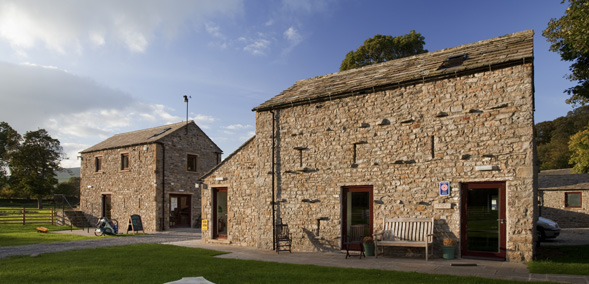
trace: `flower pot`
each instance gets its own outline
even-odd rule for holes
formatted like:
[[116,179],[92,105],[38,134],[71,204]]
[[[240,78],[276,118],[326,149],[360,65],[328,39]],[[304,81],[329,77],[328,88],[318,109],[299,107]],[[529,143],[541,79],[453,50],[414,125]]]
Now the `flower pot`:
[[442,246],[442,255],[443,259],[454,259],[455,254],[455,250],[456,246]]
[[374,256],[375,250],[374,243],[363,243],[364,248],[365,256]]

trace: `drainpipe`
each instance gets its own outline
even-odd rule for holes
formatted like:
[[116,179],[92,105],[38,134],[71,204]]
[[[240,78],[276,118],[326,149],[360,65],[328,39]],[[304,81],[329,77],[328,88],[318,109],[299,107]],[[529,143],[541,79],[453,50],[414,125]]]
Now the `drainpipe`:
[[161,227],[161,231],[165,231],[165,147],[164,143],[160,142],[155,142],[160,145],[161,145],[162,149],[162,208]]
[[273,110],[269,110],[272,115],[272,156],[272,168],[271,172],[272,176],[272,199],[271,203],[272,209],[272,218],[273,238],[273,249],[274,251],[276,247],[275,216],[275,123],[276,119],[275,118],[275,114]]

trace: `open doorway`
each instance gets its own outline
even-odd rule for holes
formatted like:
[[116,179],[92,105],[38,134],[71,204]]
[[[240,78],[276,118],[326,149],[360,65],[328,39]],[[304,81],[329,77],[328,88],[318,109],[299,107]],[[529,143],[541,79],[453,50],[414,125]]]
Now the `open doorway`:
[[228,221],[227,217],[228,215],[227,192],[227,188],[214,188],[213,191],[213,228],[213,239],[226,239],[228,230]]
[[170,228],[191,228],[191,202],[192,196],[188,195],[170,194],[170,205],[169,203],[170,213],[169,220],[170,224]]
[[342,240],[348,236],[357,236],[361,237],[366,236],[371,236],[373,233],[373,186],[348,186],[342,188],[342,236],[346,236]]

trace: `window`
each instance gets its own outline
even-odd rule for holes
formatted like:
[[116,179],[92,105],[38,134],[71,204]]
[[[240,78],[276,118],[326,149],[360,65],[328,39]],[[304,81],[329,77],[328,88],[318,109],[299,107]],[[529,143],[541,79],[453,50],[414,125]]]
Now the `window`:
[[128,153],[125,153],[121,154],[121,170],[129,170],[129,155]]
[[99,156],[95,157],[95,172],[101,172],[102,170],[102,156]]
[[565,192],[565,207],[568,208],[581,208],[582,206],[582,197],[581,192]]
[[187,154],[187,171],[196,172],[197,170],[197,155],[189,154]]

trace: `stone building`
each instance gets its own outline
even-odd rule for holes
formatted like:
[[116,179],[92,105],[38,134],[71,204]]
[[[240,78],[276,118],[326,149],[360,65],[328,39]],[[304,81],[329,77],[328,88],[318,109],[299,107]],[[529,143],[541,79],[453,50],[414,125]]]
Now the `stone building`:
[[546,170],[539,173],[538,184],[540,210],[540,216],[556,221],[560,227],[567,228],[589,228],[589,174],[574,174],[571,169],[559,169],[557,170]]
[[126,228],[130,215],[137,214],[141,216],[144,229],[148,231],[158,231],[176,227],[193,227],[200,224],[201,204],[201,195],[198,181],[199,177],[219,163],[222,152],[219,148],[194,122],[190,121],[167,125],[126,133],[118,134],[81,152],[81,195],[80,208],[91,221],[104,216],[118,220],[122,230]]
[[[453,238],[459,241],[457,252],[460,257],[481,257],[523,262],[532,260],[534,253],[534,221],[537,217],[536,171],[533,134],[534,112],[533,31],[529,30],[496,38],[299,81],[278,95],[253,109],[256,113],[256,135],[203,177],[202,214],[208,225],[203,231],[203,240],[273,250],[273,220],[290,225],[294,251],[339,251],[342,247],[342,239],[353,226],[363,226],[366,236],[382,229],[383,218],[422,217],[435,219],[435,255],[441,256],[440,244],[443,238]],[[423,249],[400,248],[386,253],[407,255],[424,254]]]

